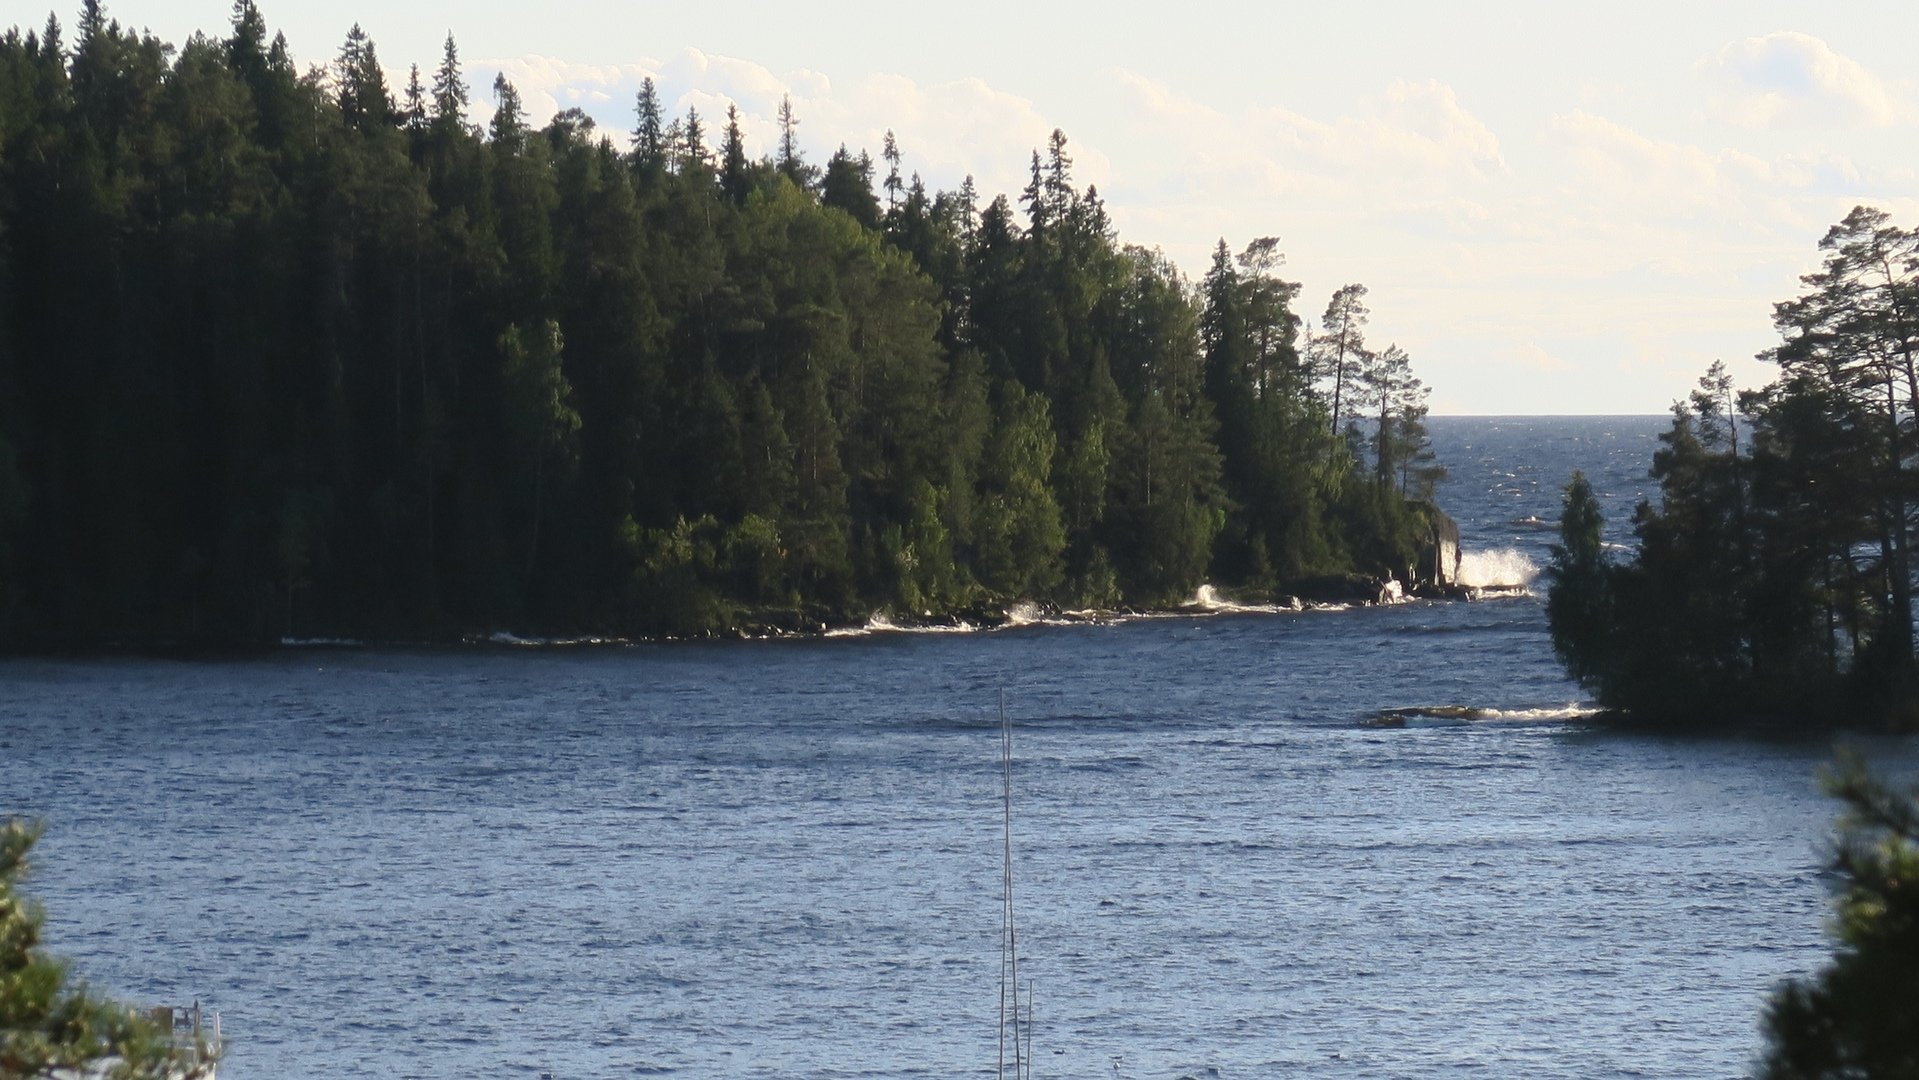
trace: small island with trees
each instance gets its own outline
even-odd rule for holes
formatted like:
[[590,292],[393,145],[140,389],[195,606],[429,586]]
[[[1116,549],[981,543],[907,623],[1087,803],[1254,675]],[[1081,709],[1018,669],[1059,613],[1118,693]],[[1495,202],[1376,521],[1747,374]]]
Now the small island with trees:
[[1919,669],[1915,656],[1912,554],[1919,487],[1919,233],[1895,226],[1885,212],[1860,206],[1822,238],[1822,269],[1803,277],[1804,294],[1775,306],[1781,343],[1760,357],[1778,366],[1780,377],[1760,390],[1736,393],[1723,364],[1715,364],[1687,400],[1679,402],[1651,466],[1660,501],[1640,504],[1634,520],[1637,548],[1629,560],[1613,560],[1602,543],[1599,504],[1585,477],[1575,474],[1566,490],[1561,543],[1554,551],[1548,611],[1554,645],[1572,675],[1603,704],[1637,720],[1665,724],[1876,726],[1909,730],[1919,721]]
[[1364,286],[1339,288],[1314,333],[1304,331],[1276,239],[1219,247],[1203,280],[1193,283],[1159,251],[1120,243],[1097,189],[1076,185],[1067,138],[1055,131],[1016,197],[927,190],[889,134],[879,160],[841,146],[818,165],[801,150],[800,117],[783,107],[776,153],[749,157],[738,116],[671,115],[650,79],[638,93],[633,131],[610,137],[573,108],[536,127],[504,76],[485,128],[469,123],[469,89],[451,36],[434,71],[413,66],[395,93],[369,36],[353,27],[332,65],[301,73],[251,0],[236,2],[230,33],[171,46],[124,28],[87,0],[71,38],[58,21],[0,37],[0,649],[271,643],[287,636],[449,640],[504,629],[541,634],[639,636],[814,628],[884,610],[908,618],[952,618],[1025,600],[1096,609],[1178,603],[1205,581],[1271,596],[1344,575],[1404,576],[1434,524],[1424,390],[1402,348],[1369,346]]

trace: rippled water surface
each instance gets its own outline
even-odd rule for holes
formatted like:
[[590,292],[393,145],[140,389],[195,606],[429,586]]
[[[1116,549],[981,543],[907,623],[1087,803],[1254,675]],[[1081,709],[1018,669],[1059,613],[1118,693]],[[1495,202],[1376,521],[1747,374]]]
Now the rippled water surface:
[[[549,650],[302,650],[240,663],[0,661],[0,808],[47,818],[34,887],[50,911],[49,943],[95,984],[140,1001],[203,1001],[221,1010],[233,1047],[222,1077],[990,1076],[994,1061],[1000,869],[996,697],[1003,689],[1016,730],[1015,802],[1022,973],[1036,981],[1038,1075],[1050,1077],[1740,1076],[1749,1068],[1767,988],[1823,958],[1821,844],[1832,810],[1811,778],[1828,745],[1620,735],[1570,719],[1580,696],[1552,664],[1536,598],[1276,615],[1188,615],[1112,625],[758,643]],[[1541,564],[1566,473],[1584,467],[1607,499],[1619,543],[1661,420],[1435,420],[1442,457],[1455,471],[1441,498],[1488,565]],[[1380,708],[1458,703],[1489,710],[1483,719],[1385,729],[1363,723]],[[1911,769],[1912,745],[1887,741],[1871,748],[1889,767]]]

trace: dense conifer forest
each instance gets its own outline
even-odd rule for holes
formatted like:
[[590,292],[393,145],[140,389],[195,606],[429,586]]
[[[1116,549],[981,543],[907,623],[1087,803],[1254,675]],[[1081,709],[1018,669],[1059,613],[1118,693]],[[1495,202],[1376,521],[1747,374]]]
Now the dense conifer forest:
[[1582,476],[1568,487],[1548,609],[1556,648],[1571,672],[1606,705],[1658,721],[1884,724],[1908,728],[1919,724],[1919,664],[1915,657],[1912,554],[1919,498],[1919,232],[1897,227],[1883,211],[1859,206],[1824,236],[1822,269],[1803,278],[1804,293],[1774,306],[1780,343],[1760,357],[1778,367],[1778,379],[1758,390],[1738,392],[1722,364],[1715,364],[1675,413],[1651,468],[1661,495],[1636,511],[1637,550],[1624,561],[1612,558],[1602,545],[1598,501]]
[[470,125],[470,90],[451,36],[437,65],[391,80],[357,25],[329,67],[300,72],[251,0],[236,3],[229,33],[172,46],[125,29],[89,0],[70,33],[57,20],[0,38],[0,648],[267,642],[289,636],[445,637],[504,628],[542,633],[699,634],[751,627],[800,628],[885,610],[916,618],[985,610],[1020,598],[1090,608],[1175,602],[1207,580],[1270,592],[1318,574],[1405,574],[1426,524],[1425,395],[1402,349],[1367,347],[1364,287],[1341,288],[1308,334],[1274,239],[1219,250],[1198,284],[1158,252],[1119,243],[1097,190],[1078,188],[1064,134],[1033,152],[1030,185],[1012,197],[926,189],[889,135],[876,162],[864,149],[809,156],[789,105],[773,156],[749,157],[737,116],[670,115],[650,79],[637,96],[632,132],[604,133],[576,109],[535,127],[510,82],[493,83],[491,123]]

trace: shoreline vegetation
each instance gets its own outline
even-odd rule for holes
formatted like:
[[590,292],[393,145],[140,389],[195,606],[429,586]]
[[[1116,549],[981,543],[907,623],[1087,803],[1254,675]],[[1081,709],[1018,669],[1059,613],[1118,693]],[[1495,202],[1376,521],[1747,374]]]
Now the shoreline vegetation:
[[1336,575],[1316,582],[1321,591],[1307,595],[1256,590],[1221,591],[1203,585],[1196,596],[1178,604],[1102,609],[1072,609],[1049,603],[1020,602],[1009,607],[980,606],[974,609],[913,616],[875,610],[864,617],[844,618],[823,610],[742,611],[726,626],[686,635],[658,634],[610,635],[539,635],[504,629],[394,638],[342,636],[290,637],[232,644],[163,641],[90,643],[85,650],[17,649],[13,655],[107,655],[181,657],[337,649],[572,649],[724,641],[798,641],[883,634],[982,633],[1027,627],[1095,626],[1142,620],[1347,611],[1352,607],[1436,600],[1467,602],[1490,601],[1532,595],[1526,584],[1436,586],[1422,582],[1399,598],[1380,599],[1381,581],[1362,575]]
[[574,108],[535,128],[509,80],[493,82],[491,120],[478,127],[452,36],[436,68],[391,80],[357,25],[331,65],[300,72],[251,0],[236,2],[229,33],[170,45],[128,30],[88,0],[70,36],[58,19],[0,36],[0,652],[153,644],[219,649],[303,638],[451,639],[496,626],[556,637],[697,637],[730,633],[772,611],[835,626],[882,612],[945,619],[1030,601],[1066,610],[1167,607],[1207,583],[1273,597],[1343,574],[1411,583],[1439,524],[1423,388],[1404,349],[1368,343],[1365,286],[1340,287],[1312,329],[1275,237],[1218,247],[1203,279],[1192,282],[1160,252],[1120,241],[1097,189],[1078,185],[1063,132],[1032,153],[1028,186],[1013,196],[927,189],[889,133],[880,151],[807,148],[789,101],[771,154],[749,157],[738,113],[676,115],[650,79],[636,95],[632,132],[606,133]]
[[1897,227],[1884,211],[1858,206],[1821,239],[1822,267],[1801,279],[1806,292],[1774,306],[1781,342],[1758,357],[1778,367],[1779,378],[1756,390],[1736,391],[1722,363],[1714,363],[1688,399],[1677,402],[1651,467],[1660,493],[1635,511],[1636,551],[1622,562],[1606,552],[1598,500],[1585,476],[1575,472],[1565,490],[1560,540],[1548,569],[1548,613],[1554,647],[1570,674],[1604,706],[1649,724],[1810,730],[1844,727],[1919,731],[1919,655],[1915,655],[1913,550],[1919,534],[1919,232]]

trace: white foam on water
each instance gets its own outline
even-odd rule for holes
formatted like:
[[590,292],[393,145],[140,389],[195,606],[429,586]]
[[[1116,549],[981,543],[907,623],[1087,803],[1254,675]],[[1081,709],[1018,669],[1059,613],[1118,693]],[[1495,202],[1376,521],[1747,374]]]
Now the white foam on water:
[[1014,627],[1033,625],[1042,621],[1040,607],[1032,601],[1018,601],[1005,610],[1005,626]]
[[489,643],[498,645],[529,648],[565,646],[631,645],[633,640],[627,638],[595,636],[569,637],[530,637],[517,635],[507,631],[496,631],[484,639]]
[[1539,572],[1538,566],[1524,553],[1516,549],[1509,548],[1490,551],[1462,552],[1459,567],[1458,584],[1469,587],[1529,586]]
[[1220,598],[1216,589],[1212,584],[1202,584],[1197,590],[1193,599],[1187,602],[1185,606],[1189,608],[1196,608],[1209,613],[1250,613],[1273,614],[1291,609],[1271,604],[1242,604]]
[[1506,710],[1496,709],[1478,710],[1476,719],[1483,722],[1513,722],[1518,723],[1581,720],[1598,715],[1602,710],[1589,704],[1570,703],[1564,706]]
[[1368,723],[1374,726],[1413,728],[1452,727],[1498,724],[1538,724],[1584,720],[1600,714],[1601,710],[1591,704],[1569,703],[1563,706],[1509,709],[1454,705],[1416,707],[1384,710]]
[[1113,622],[1111,613],[1088,609],[1081,611],[1063,611],[1053,616],[1046,615],[1038,604],[1030,601],[1018,601],[1006,609],[1004,621],[992,629],[1003,630],[1038,626],[1045,627],[1061,627]]
[[897,624],[887,613],[876,611],[870,615],[865,625],[858,627],[843,627],[826,630],[824,637],[858,637],[879,634],[964,634],[977,632],[978,628],[971,624],[963,621],[952,624]]

